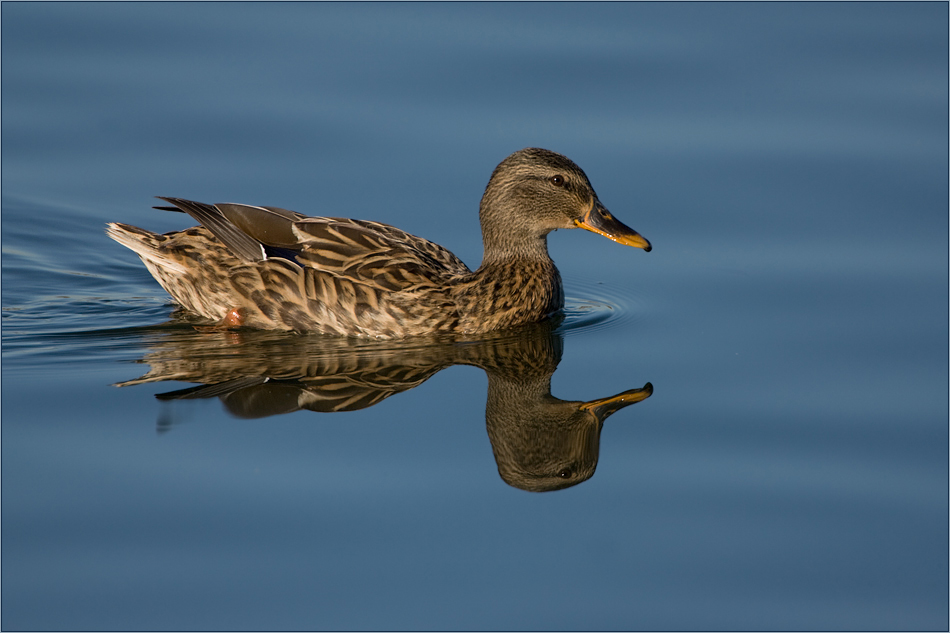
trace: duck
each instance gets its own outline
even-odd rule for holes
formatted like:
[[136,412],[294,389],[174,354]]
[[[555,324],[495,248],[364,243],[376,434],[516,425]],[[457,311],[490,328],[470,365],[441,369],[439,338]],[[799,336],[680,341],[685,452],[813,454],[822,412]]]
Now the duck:
[[509,155],[493,170],[478,208],[484,249],[482,264],[474,271],[446,248],[390,225],[368,220],[332,217],[312,217],[282,208],[231,203],[207,204],[174,197],[158,197],[172,206],[156,206],[160,210],[185,212],[200,226],[161,234],[118,222],[107,223],[106,235],[137,253],[150,273],[183,309],[212,322],[208,327],[219,329],[247,328],[382,339],[396,339],[430,334],[477,335],[543,321],[560,312],[564,304],[563,282],[547,248],[547,234],[558,229],[584,228],[621,244],[651,251],[651,242],[615,218],[600,201],[584,171],[566,156],[542,148],[526,148]]

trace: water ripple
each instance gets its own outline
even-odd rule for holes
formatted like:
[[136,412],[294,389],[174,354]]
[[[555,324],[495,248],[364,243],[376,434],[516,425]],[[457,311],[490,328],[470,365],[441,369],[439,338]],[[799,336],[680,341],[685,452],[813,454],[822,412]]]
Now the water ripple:
[[565,278],[566,296],[564,310],[565,318],[558,330],[566,335],[572,335],[580,331],[586,331],[625,327],[643,320],[646,309],[646,300],[630,287],[603,282],[592,283],[588,281]]

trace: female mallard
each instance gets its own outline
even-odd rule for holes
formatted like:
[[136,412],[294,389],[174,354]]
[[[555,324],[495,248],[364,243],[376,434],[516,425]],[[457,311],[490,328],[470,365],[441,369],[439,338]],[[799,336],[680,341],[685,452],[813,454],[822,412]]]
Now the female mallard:
[[108,223],[107,235],[136,252],[156,279],[184,308],[218,322],[218,326],[305,331],[342,335],[392,338],[439,332],[475,334],[543,320],[563,307],[561,278],[547,251],[546,235],[557,228],[584,228],[623,244],[651,250],[650,242],[617,220],[601,204],[584,172],[565,156],[543,149],[529,148],[514,153],[499,164],[491,176],[479,207],[485,257],[474,273],[454,254],[438,245],[388,225],[370,221],[340,218],[309,217],[284,209],[236,204],[209,205],[175,198],[162,198],[175,206],[158,208],[185,211],[202,226],[161,235],[120,223]]

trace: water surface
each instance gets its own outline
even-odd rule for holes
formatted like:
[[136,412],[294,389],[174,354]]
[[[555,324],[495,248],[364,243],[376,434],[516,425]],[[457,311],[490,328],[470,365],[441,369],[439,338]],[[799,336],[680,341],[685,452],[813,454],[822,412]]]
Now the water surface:
[[[934,3],[760,4],[2,4],[2,628],[7,629],[108,629],[944,630],[948,627],[947,5]],[[270,333],[207,333],[191,327],[132,253],[105,238],[104,222],[122,221],[162,232],[186,227],[187,217],[151,210],[156,195],[273,205],[313,214],[353,216],[387,222],[445,245],[474,268],[482,257],[476,206],[493,167],[507,154],[528,145],[562,151],[585,169],[605,206],[655,244],[649,255],[577,230],[552,233],[549,248],[564,277],[569,302],[561,322],[477,341],[429,341],[386,345]]]

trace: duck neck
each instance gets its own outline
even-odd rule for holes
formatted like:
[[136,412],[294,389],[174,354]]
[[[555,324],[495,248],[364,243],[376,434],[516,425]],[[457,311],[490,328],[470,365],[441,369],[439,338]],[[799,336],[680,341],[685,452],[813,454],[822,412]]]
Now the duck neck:
[[510,233],[483,231],[484,251],[482,263],[474,275],[492,283],[503,281],[505,286],[514,285],[513,294],[519,294],[518,289],[523,285],[525,291],[529,291],[529,287],[539,284],[560,290],[560,276],[548,252],[546,235],[530,236],[516,232]]
[[532,221],[536,214],[524,212],[523,207],[534,203],[504,183],[497,183],[497,169],[485,191],[480,207],[480,215],[484,252],[481,266],[471,275],[460,294],[458,303],[463,322],[462,329],[468,331],[486,331],[511,327],[541,321],[563,307],[563,292],[560,277],[548,253],[546,236],[550,229],[543,228],[543,223]]
[[494,265],[509,265],[514,261],[554,266],[548,251],[546,234],[534,234],[514,230],[508,231],[482,226],[482,233],[484,252],[480,270]]

